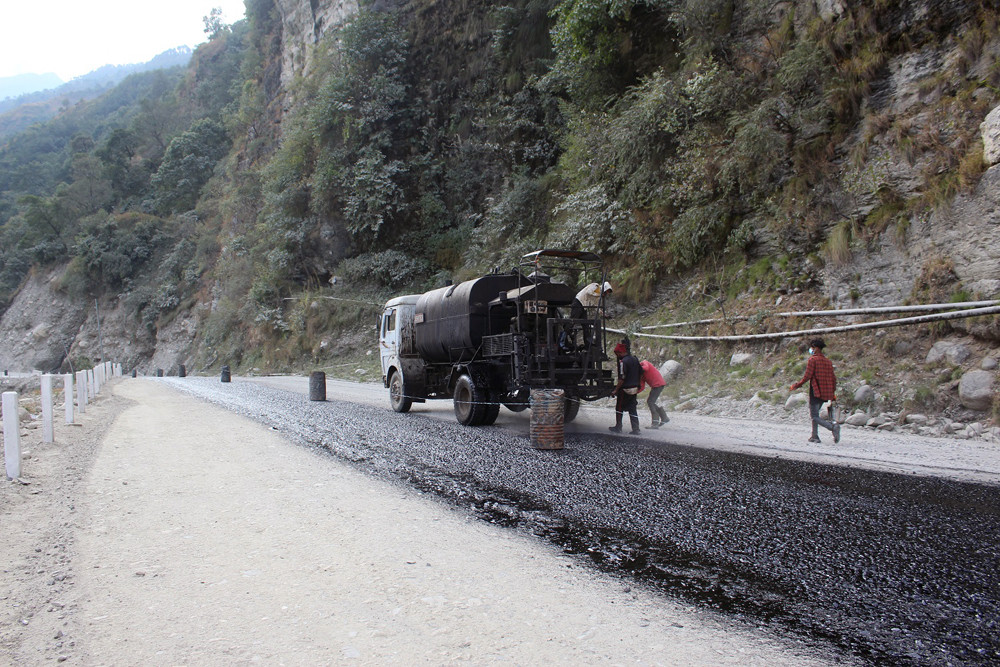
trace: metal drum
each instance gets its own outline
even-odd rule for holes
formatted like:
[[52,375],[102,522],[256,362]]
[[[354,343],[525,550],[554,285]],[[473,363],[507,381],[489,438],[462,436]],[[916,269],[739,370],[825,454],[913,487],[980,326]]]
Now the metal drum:
[[555,450],[562,449],[564,445],[564,415],[565,405],[564,396],[565,392],[561,389],[536,389],[531,392],[531,414],[529,430],[532,446],[537,449],[548,450]]

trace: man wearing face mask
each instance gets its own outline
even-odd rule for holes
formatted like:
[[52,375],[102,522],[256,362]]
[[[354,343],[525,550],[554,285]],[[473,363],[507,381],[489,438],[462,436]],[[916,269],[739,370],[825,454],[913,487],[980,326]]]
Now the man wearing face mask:
[[826,401],[836,401],[836,380],[832,363],[822,352],[825,345],[824,340],[816,338],[810,341],[809,356],[806,370],[802,379],[790,386],[790,390],[794,391],[809,381],[809,404],[812,427],[812,435],[807,442],[814,443],[821,442],[818,436],[818,426],[822,426],[832,432],[835,443],[839,443],[841,427],[838,423],[820,418],[819,414],[820,408]]

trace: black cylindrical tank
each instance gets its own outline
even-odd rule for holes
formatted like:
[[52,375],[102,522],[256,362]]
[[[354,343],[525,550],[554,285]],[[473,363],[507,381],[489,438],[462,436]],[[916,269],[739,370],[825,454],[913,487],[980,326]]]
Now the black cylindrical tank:
[[527,283],[526,279],[519,275],[507,274],[503,275],[490,275],[428,292],[419,297],[415,309],[414,325],[416,348],[421,357],[428,361],[439,362],[455,361],[461,358],[468,359],[480,346],[483,336],[490,333],[488,304],[501,293]]

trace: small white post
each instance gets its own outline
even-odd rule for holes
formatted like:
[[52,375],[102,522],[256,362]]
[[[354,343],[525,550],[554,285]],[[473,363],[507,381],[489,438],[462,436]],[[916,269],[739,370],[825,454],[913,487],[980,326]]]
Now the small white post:
[[54,443],[53,407],[53,376],[49,374],[43,374],[41,377],[41,397],[42,419],[42,439],[43,443]]
[[73,378],[73,374],[63,374],[64,388],[64,399],[65,421],[66,424],[73,424],[74,420]]
[[21,477],[21,458],[18,393],[14,392],[3,392],[2,397],[3,427],[6,470],[7,477],[11,479]]
[[94,369],[89,369],[85,372],[87,373],[88,391],[88,398],[96,398],[96,393],[97,388],[95,382],[94,373]]
[[94,380],[94,392],[93,392],[95,396],[100,393],[103,383],[100,370],[101,366],[100,364],[94,367],[91,372],[92,372]]
[[76,372],[77,383],[77,404],[81,414],[85,414],[88,399],[87,376],[85,369]]

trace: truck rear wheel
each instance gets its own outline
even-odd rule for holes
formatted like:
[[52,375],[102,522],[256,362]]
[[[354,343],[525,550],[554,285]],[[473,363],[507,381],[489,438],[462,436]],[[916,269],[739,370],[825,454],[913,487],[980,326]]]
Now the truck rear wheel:
[[409,397],[405,395],[401,373],[397,371],[392,374],[389,387],[390,403],[393,410],[398,413],[405,413],[409,411],[412,405],[412,401]]
[[581,405],[580,399],[576,398],[564,398],[564,423],[571,423],[578,415]]
[[495,402],[490,402],[485,408],[482,424],[486,426],[494,424],[498,417],[500,412],[500,404]]
[[457,421],[465,426],[476,426],[483,423],[486,407],[485,401],[486,397],[484,392],[477,387],[469,375],[462,375],[456,383],[454,394],[454,409]]

